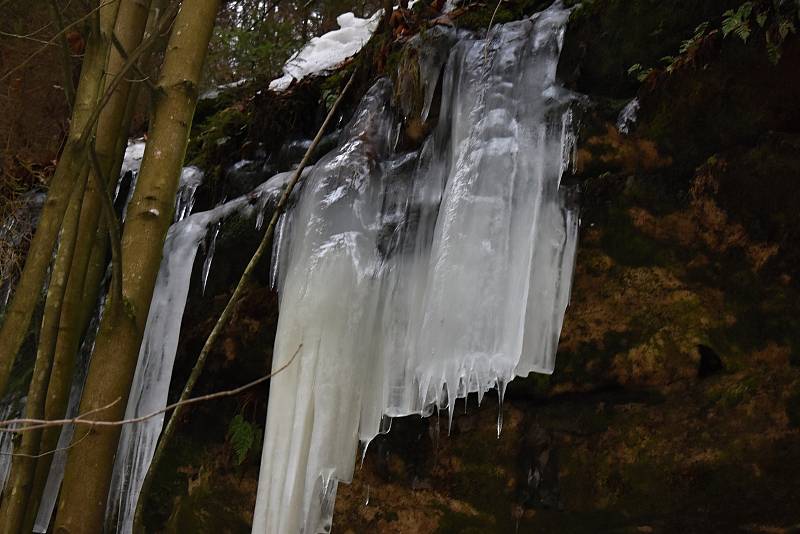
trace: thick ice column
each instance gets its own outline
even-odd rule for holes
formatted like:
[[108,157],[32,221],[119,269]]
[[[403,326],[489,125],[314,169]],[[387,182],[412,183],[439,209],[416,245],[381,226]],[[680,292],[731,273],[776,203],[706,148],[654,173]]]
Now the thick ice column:
[[373,303],[376,294],[377,251],[375,247],[382,196],[380,159],[387,153],[391,116],[387,109],[390,84],[384,79],[369,91],[349,127],[343,145],[323,158],[306,179],[300,203],[294,210],[287,271],[283,275],[280,318],[273,368],[281,366],[298,351],[295,363],[280,374],[282,380],[271,382],[270,402],[253,532],[285,533],[290,532],[314,532],[328,529],[337,480],[351,480],[358,441],[358,426],[365,373],[369,369],[374,330],[365,327],[375,318]]
[[[388,417],[430,413],[434,406],[453,408],[455,398],[497,386],[501,391],[510,380],[531,371],[552,372],[555,349],[568,298],[577,231],[577,215],[566,207],[559,182],[571,147],[570,95],[556,84],[555,75],[568,11],[556,5],[530,19],[493,28],[488,39],[463,38],[452,50],[444,72],[439,123],[419,153],[391,154],[392,115],[387,113],[389,81],[383,80],[370,90],[342,138],[342,144],[318,164],[280,237],[290,245],[276,245],[281,305],[273,368],[281,367],[297,352],[296,361],[272,380],[253,533],[312,533],[328,531],[337,482],[351,480],[358,441],[369,442],[381,429],[381,421]],[[428,82],[440,78],[434,67],[424,75]]]

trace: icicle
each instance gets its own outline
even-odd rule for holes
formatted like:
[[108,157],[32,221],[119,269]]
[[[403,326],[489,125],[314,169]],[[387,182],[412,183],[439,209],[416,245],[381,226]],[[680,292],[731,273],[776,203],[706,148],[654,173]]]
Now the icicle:
[[[291,175],[283,173],[273,177],[249,194],[237,198],[209,211],[191,215],[170,227],[164,246],[164,253],[151,304],[125,417],[134,418],[160,410],[166,405],[172,371],[178,343],[178,338],[196,252],[211,228],[216,233],[224,219],[235,213],[253,217],[258,202],[265,198],[273,205]],[[164,419],[162,415],[123,428],[117,453],[106,515],[110,531],[116,524],[116,533],[131,533],[134,512],[143,480],[151,461]]]
[[[116,203],[122,202],[120,219],[124,222],[127,214],[127,208],[133,196],[146,145],[143,139],[129,140],[123,159],[121,170],[120,180],[118,181],[114,196]],[[125,179],[129,176],[129,182]]]
[[205,256],[202,267],[201,280],[201,289],[204,294],[205,291],[209,275],[215,252],[217,238],[221,228],[221,222],[219,222],[214,225],[209,238],[208,238],[208,244],[205,252]]
[[197,190],[202,183],[204,178],[204,172],[195,166],[183,167],[180,179],[176,201],[174,220],[176,222],[184,219],[191,213],[195,200],[195,194]]
[[501,378],[497,378],[496,383],[497,383],[498,401],[498,408],[497,431],[497,439],[500,439],[503,425],[503,420],[504,398],[506,386],[506,382]]
[[447,61],[451,47],[461,38],[465,38],[467,32],[463,30],[457,30],[447,26],[437,25],[427,31],[423,40],[422,35],[415,35],[407,45],[416,48],[419,59],[419,73],[424,95],[421,117],[423,121],[428,121],[436,89],[442,69]]
[[278,220],[273,237],[272,248],[272,260],[270,266],[270,287],[274,290],[278,290],[278,274],[281,270],[281,266],[283,257],[283,252],[286,247],[285,241],[287,233],[287,213],[283,213]]
[[[507,382],[530,371],[552,373],[555,350],[568,298],[577,232],[577,215],[567,208],[559,182],[573,149],[569,109],[573,96],[556,83],[555,75],[569,11],[557,4],[530,19],[495,27],[487,40],[463,38],[451,49],[443,75],[438,125],[419,153],[393,154],[394,113],[388,109],[391,82],[382,79],[368,92],[341,138],[341,145],[320,160],[305,182],[302,196],[292,212],[287,245],[279,251],[281,310],[272,366],[279,368],[300,348],[296,361],[272,380],[253,534],[313,533],[326,531],[334,481],[351,481],[359,443],[368,443],[380,430],[384,416],[425,415],[446,407],[451,422],[457,398],[477,391],[479,403],[488,389],[498,387],[501,402]],[[435,84],[439,77],[433,66],[427,76]],[[498,433],[502,427],[502,411],[498,417]]]

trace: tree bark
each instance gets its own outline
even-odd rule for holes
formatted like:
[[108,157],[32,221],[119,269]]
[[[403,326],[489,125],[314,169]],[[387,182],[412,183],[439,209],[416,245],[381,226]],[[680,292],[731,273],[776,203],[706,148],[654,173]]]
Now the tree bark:
[[[101,324],[80,408],[82,413],[119,401],[109,409],[96,414],[99,419],[118,420],[123,417],[136,364],[144,327],[160,263],[164,239],[172,218],[175,197],[197,99],[197,87],[220,0],[185,0],[176,18],[166,51],[152,125],[136,189],[130,206],[122,241],[123,303],[112,298]],[[119,427],[97,427],[87,438],[79,441],[78,432],[69,453],[56,517],[55,532],[72,534],[101,532],[115,453],[120,431]]]
[[81,134],[89,120],[97,103],[103,80],[103,70],[106,64],[110,43],[109,35],[116,17],[118,2],[101,2],[98,14],[99,22],[90,36],[75,99],[68,138],[50,185],[47,197],[17,286],[0,330],[0,397],[5,393],[11,369],[21,346],[28,334],[31,318],[46,276],[52,253],[75,183],[83,165],[86,161],[87,147],[81,140]]
[[[60,313],[69,274],[69,269],[76,243],[82,201],[85,187],[86,173],[83,171],[82,182],[73,190],[69,207],[64,219],[64,224],[59,247],[48,289],[32,379],[29,387],[25,409],[26,418],[43,418],[47,387],[52,367]],[[7,534],[27,532],[23,526],[33,481],[42,430],[36,429],[23,433],[20,445],[14,452],[19,455],[13,457],[10,474],[6,483],[5,494],[0,511],[0,531]]]

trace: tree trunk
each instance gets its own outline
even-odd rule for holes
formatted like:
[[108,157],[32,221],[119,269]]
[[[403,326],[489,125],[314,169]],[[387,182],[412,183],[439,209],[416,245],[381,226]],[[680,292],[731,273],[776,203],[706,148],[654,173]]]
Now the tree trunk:
[[103,80],[103,70],[107,62],[110,40],[109,35],[116,17],[118,2],[101,2],[98,16],[100,21],[90,37],[76,94],[68,138],[50,185],[47,197],[17,286],[0,330],[0,397],[4,394],[12,367],[21,346],[28,334],[31,318],[46,276],[52,253],[77,178],[86,159],[86,145],[81,139],[81,135],[97,103]]
[[[80,215],[79,238],[70,269],[70,275],[63,303],[53,366],[49,383],[45,413],[45,419],[60,419],[65,416],[76,356],[80,346],[80,341],[94,310],[99,292],[107,258],[107,225],[100,220],[101,198],[115,184],[121,164],[128,127],[125,118],[132,85],[126,78],[116,89],[99,116],[95,145],[103,176],[98,176],[92,171]],[[113,32],[125,51],[133,50],[141,42],[148,16],[148,0],[122,0]],[[26,531],[30,531],[36,516],[53,457],[49,454],[38,459],[35,476],[28,503]],[[107,86],[123,67],[126,59],[112,46],[105,75]],[[55,450],[62,427],[49,427],[42,431],[40,452]],[[93,253],[98,256],[94,264],[90,263]]]
[[[108,311],[102,320],[80,408],[82,413],[105,406],[120,398],[112,407],[93,416],[98,419],[118,420],[124,415],[145,323],[160,263],[164,238],[171,222],[176,191],[197,99],[197,87],[220,0],[185,0],[175,22],[166,52],[150,134],[137,185],[128,213],[122,244],[124,303],[111,298]],[[101,532],[115,453],[120,431],[120,427],[96,427],[87,438],[79,441],[83,435],[78,429],[68,456],[66,470],[57,512],[55,531],[72,534]]]
[[[69,207],[64,219],[64,224],[56,260],[48,289],[32,379],[29,387],[25,410],[26,419],[43,419],[47,387],[51,372],[62,302],[66,288],[69,269],[76,243],[82,201],[84,194],[86,172],[82,172],[81,183],[73,190]],[[13,457],[10,474],[5,487],[5,494],[0,511],[0,531],[9,534],[26,532],[23,525],[34,476],[42,429],[35,429],[23,433],[20,446],[13,451],[19,455]]]

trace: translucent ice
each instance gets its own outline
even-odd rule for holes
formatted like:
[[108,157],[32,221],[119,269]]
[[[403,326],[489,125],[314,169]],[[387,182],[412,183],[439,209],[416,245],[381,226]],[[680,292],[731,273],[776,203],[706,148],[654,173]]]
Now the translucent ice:
[[177,192],[174,218],[175,222],[179,221],[187,217],[191,213],[194,206],[197,189],[202,185],[204,174],[202,170],[195,166],[187,166],[182,169]]
[[557,4],[531,19],[494,27],[487,39],[463,38],[451,49],[444,72],[438,126],[419,152],[392,153],[396,116],[389,107],[390,81],[381,80],[367,93],[336,149],[321,159],[307,178],[300,201],[287,218],[277,245],[277,283],[282,301],[272,369],[282,366],[297,352],[296,362],[272,379],[253,533],[329,532],[337,482],[352,480],[358,442],[369,443],[389,417],[431,413],[437,407],[452,411],[456,398],[497,387],[501,393],[514,376],[552,372],[557,341],[568,299],[577,232],[577,215],[566,208],[560,179],[572,150],[570,95],[555,82],[556,68],[569,11]]

